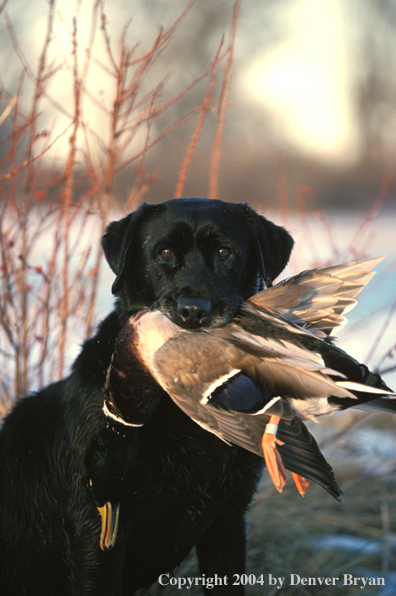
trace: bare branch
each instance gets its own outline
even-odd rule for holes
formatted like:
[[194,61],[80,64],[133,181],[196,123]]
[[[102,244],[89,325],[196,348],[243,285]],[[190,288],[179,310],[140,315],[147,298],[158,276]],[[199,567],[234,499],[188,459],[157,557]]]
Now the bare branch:
[[34,156],[27,160],[19,167],[8,173],[7,175],[0,177],[0,183],[10,179],[18,175],[22,171],[34,162],[38,160],[46,154],[55,144],[69,129],[73,125],[70,123],[55,139],[40,152]]
[[230,36],[230,41],[227,50],[227,58],[220,95],[218,106],[217,123],[213,143],[209,182],[209,198],[213,199],[218,198],[219,172],[222,140],[225,122],[225,115],[228,102],[228,93],[230,85],[233,62],[233,56],[235,44],[237,26],[240,12],[241,0],[235,0],[232,18]]
[[206,116],[210,106],[210,101],[216,81],[217,70],[221,55],[221,51],[223,44],[223,40],[220,45],[212,66],[211,74],[208,88],[201,106],[201,112],[195,129],[190,139],[190,143],[182,163],[176,188],[175,194],[175,198],[181,198],[186,178],[189,165],[205,121]]

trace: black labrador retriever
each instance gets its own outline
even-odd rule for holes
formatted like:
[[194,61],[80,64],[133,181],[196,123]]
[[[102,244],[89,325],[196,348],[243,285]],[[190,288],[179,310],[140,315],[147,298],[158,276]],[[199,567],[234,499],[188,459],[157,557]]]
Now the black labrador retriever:
[[[224,325],[234,316],[242,300],[246,299],[274,279],[285,267],[294,244],[288,232],[260,216],[245,204],[231,204],[217,200],[181,199],[141,207],[123,219],[110,224],[103,239],[103,249],[116,278],[112,289],[117,297],[115,310],[102,322],[96,335],[86,342],[68,378],[20,401],[4,421],[0,434],[0,593],[8,596],[129,595],[164,578],[195,545],[202,575],[226,579],[227,584],[203,591],[226,594],[243,594],[243,586],[233,584],[234,575],[245,572],[245,514],[262,470],[262,459],[242,449],[226,444],[190,420],[142,368],[122,338],[122,331],[129,317],[146,306],[155,306],[183,328]],[[111,550],[100,549],[101,519],[95,504],[116,490],[121,503],[117,540]],[[129,399],[121,420],[103,416],[104,392],[112,390]]]

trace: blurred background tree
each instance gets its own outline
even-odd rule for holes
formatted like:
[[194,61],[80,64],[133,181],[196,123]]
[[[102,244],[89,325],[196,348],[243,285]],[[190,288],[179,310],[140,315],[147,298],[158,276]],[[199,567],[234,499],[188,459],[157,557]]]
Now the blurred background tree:
[[[295,198],[299,186],[310,186],[315,191],[309,202],[315,207],[342,207],[352,209],[367,207],[375,195],[386,170],[393,172],[395,157],[396,11],[394,1],[324,0],[245,0],[241,7],[222,156],[222,167],[219,190],[220,198],[239,201],[242,195],[257,204],[275,207],[278,201],[278,174],[286,168],[286,188],[292,209],[296,209]],[[111,87],[105,72],[98,66],[106,57],[106,46],[96,31],[103,23],[97,22],[93,44],[91,1],[86,0],[66,6],[54,3],[53,37],[47,54],[55,70],[48,94],[52,99],[43,109],[41,121],[61,127],[61,113],[72,113],[73,99],[69,76],[72,71],[69,43],[75,17],[81,48],[91,44],[95,64],[90,65],[87,82],[92,100],[85,117],[93,134],[104,140],[104,119],[98,104],[111,102]],[[228,30],[233,6],[226,0],[214,3],[197,0],[179,28],[177,35],[152,65],[147,81],[169,79],[161,92],[161,102],[172,96],[207,67],[213,59],[222,37]],[[40,0],[28,6],[20,0],[7,0],[0,25],[1,73],[3,86],[12,97],[17,93],[21,61],[10,34],[10,22],[22,50],[32,66],[40,54],[41,41],[45,37],[47,4]],[[126,23],[130,21],[124,40],[132,47],[139,42],[140,51],[146,48],[156,26],[169,27],[187,3],[171,3],[115,0],[107,5],[96,2],[97,12],[105,13],[105,25],[113,42],[119,38]],[[148,168],[159,168],[160,182],[151,186],[149,200],[155,202],[173,195],[184,150],[194,126],[194,120],[176,131],[151,152],[147,162]],[[210,112],[194,155],[184,193],[208,196],[207,179],[215,119]],[[199,103],[201,88],[197,87],[158,117],[154,126],[166,127]],[[114,179],[113,193],[123,201],[133,183],[133,172],[124,168]],[[3,138],[9,131],[10,121],[1,128]],[[394,181],[388,195],[394,199]],[[7,103],[7,96],[3,91],[2,100]]]

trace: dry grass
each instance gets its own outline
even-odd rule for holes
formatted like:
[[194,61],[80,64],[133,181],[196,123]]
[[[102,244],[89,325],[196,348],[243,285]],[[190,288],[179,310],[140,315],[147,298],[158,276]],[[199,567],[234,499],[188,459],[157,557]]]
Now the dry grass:
[[[337,445],[338,457],[328,457],[334,468],[337,479],[345,494],[340,504],[318,485],[311,485],[304,499],[299,496],[290,476],[282,494],[277,493],[265,472],[257,494],[247,516],[249,540],[246,575],[253,574],[257,579],[262,573],[265,584],[246,585],[246,596],[266,595],[303,596],[319,594],[325,596],[356,596],[363,593],[372,596],[383,593],[379,587],[367,586],[363,591],[359,585],[353,586],[343,585],[343,574],[351,574],[355,577],[384,577],[389,596],[394,594],[389,573],[396,573],[395,543],[396,539],[396,466],[385,473],[378,472],[377,477],[356,463],[352,446],[345,440],[343,445]],[[341,537],[356,537],[362,540],[360,549],[350,552],[337,546],[327,546],[320,542],[323,538],[335,535]],[[290,574],[297,574],[301,577],[312,578],[324,577],[339,578],[335,585],[325,586],[313,586],[291,585]],[[200,577],[196,555],[192,552],[179,568],[172,571],[175,577]],[[139,593],[154,596],[161,594],[170,595],[180,593],[177,587],[169,586],[161,588],[156,584],[148,590]],[[339,430],[338,421],[335,417],[325,421],[325,434],[329,437]],[[268,575],[285,578],[282,590],[268,585]],[[378,416],[376,422],[384,432],[394,430],[393,420],[384,421]],[[373,425],[373,417],[362,423],[361,428],[362,434]],[[201,592],[199,587],[194,586],[188,593],[198,596]],[[355,415],[350,414],[344,424],[348,424]],[[329,446],[323,452],[328,456]],[[377,546],[375,552],[371,552],[373,545]]]
[[[396,486],[395,469],[375,479],[356,463],[351,445],[346,441],[343,446],[337,445],[338,458],[329,458],[334,467],[337,479],[344,492],[342,502],[338,503],[317,485],[311,486],[304,499],[299,496],[290,480],[285,494],[277,495],[267,480],[249,513],[249,521],[251,525],[249,565],[252,571],[264,567],[264,573],[288,577],[292,573],[305,577],[339,577],[341,581],[345,572],[359,577],[358,568],[366,568],[365,576],[372,576],[371,571],[385,577],[390,570],[396,571],[396,561],[390,556],[389,542],[393,540],[396,526]],[[326,547],[317,540],[333,535],[358,537],[368,542],[360,550],[349,552],[337,547]],[[332,594],[361,594],[361,587],[317,587],[308,589],[289,585],[280,592],[286,594],[305,594],[309,593]],[[334,432],[338,430],[338,422],[327,420],[328,431]],[[366,551],[374,541],[378,541],[379,549],[374,555]],[[378,593],[376,589],[371,588],[370,595]],[[361,426],[361,437],[364,437],[364,426]],[[323,448],[326,455],[329,449]],[[367,420],[366,427],[371,425]],[[259,593],[252,590],[251,594]]]

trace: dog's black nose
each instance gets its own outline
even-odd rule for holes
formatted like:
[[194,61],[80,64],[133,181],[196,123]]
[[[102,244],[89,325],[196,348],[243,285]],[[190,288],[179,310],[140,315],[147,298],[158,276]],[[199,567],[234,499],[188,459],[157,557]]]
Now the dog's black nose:
[[177,314],[181,321],[182,327],[193,328],[201,325],[210,317],[212,308],[209,300],[198,298],[189,298],[183,297],[178,300],[177,307]]

